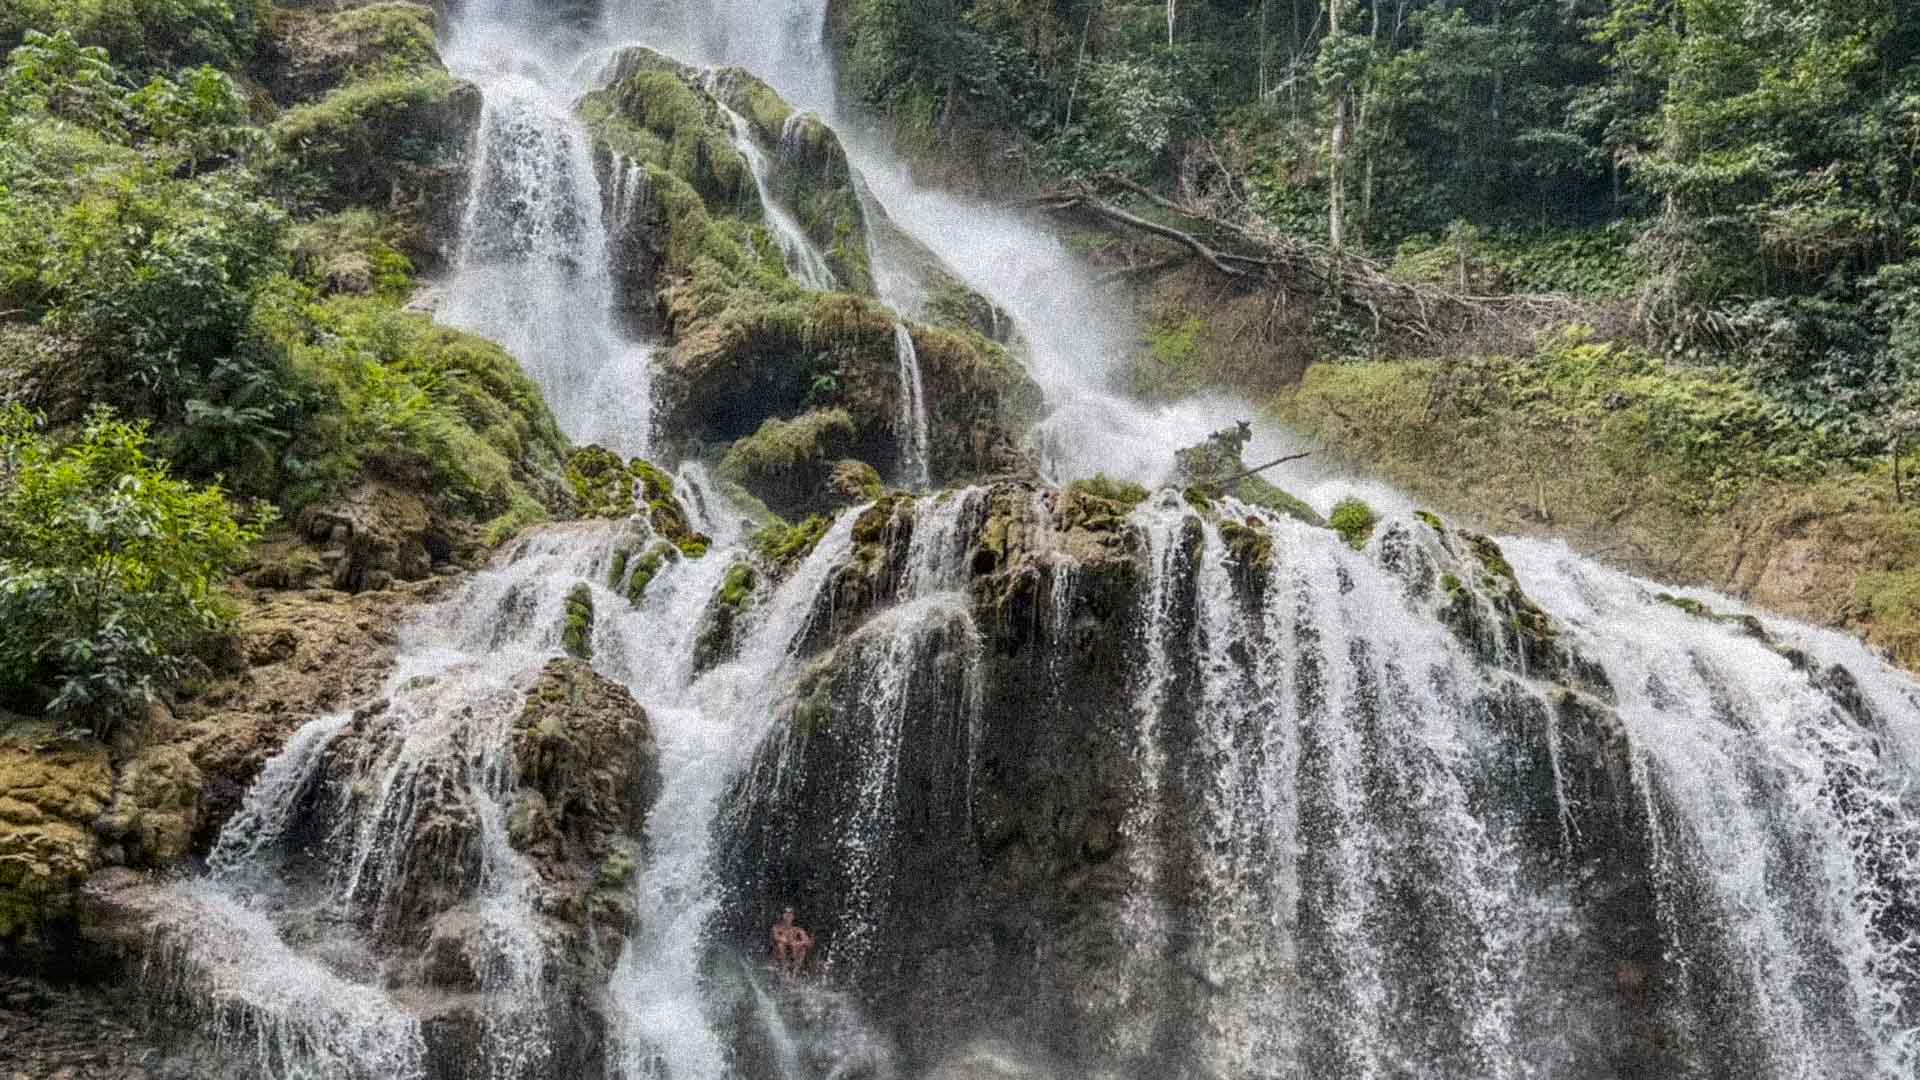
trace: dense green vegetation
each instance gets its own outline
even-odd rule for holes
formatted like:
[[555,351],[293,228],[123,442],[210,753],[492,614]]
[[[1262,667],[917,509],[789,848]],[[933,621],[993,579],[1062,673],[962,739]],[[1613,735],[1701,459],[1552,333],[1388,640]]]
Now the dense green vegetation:
[[225,585],[263,521],[288,520],[375,483],[414,493],[445,528],[497,539],[567,503],[563,441],[536,388],[501,349],[406,311],[419,259],[436,257],[428,231],[445,194],[448,148],[464,146],[474,106],[440,67],[429,6],[387,2],[340,11],[282,9],[252,0],[0,0],[0,403],[8,406],[0,452],[0,707],[68,715],[104,732],[197,669],[195,657],[230,618]]
[[1837,466],[1843,444],[1725,370],[1676,368],[1639,348],[1599,342],[1577,332],[1548,341],[1533,357],[1477,356],[1410,362],[1356,362],[1314,365],[1299,386],[1275,399],[1279,417],[1436,506],[1469,509],[1473,517],[1502,532],[1566,535],[1609,560],[1660,578],[1706,584],[1749,597],[1774,610],[1851,627],[1910,663],[1920,662],[1920,513],[1892,499],[1892,469]]
[[226,572],[242,558],[259,531],[237,519],[223,492],[182,482],[149,454],[145,426],[117,420],[103,410],[91,415],[76,439],[63,447],[48,440],[39,418],[14,405],[0,414],[0,705],[46,712],[89,724],[96,734],[107,736],[154,697],[198,668],[194,648],[225,627],[233,612],[222,589]]
[[[1396,276],[1477,291],[1550,290],[1634,301],[1643,339],[1670,358],[1722,360],[1801,419],[1846,438],[1855,452],[1885,452],[1893,423],[1912,424],[1920,343],[1920,261],[1914,260],[1920,127],[1920,21],[1904,2],[1769,0],[1065,0],[1044,6],[1000,0],[848,0],[838,20],[848,89],[893,115],[908,144],[929,151],[995,131],[1032,184],[1126,177],[1222,215],[1390,264]],[[1189,345],[1173,320],[1156,346],[1176,352]]]
[[284,113],[242,91],[257,34],[274,23],[267,7],[205,0],[142,3],[16,4],[0,22],[0,40],[18,39],[0,81],[0,390],[43,410],[59,428],[100,402],[150,424],[155,449],[189,478],[222,479],[237,494],[273,500],[291,514],[372,474],[434,492],[444,510],[480,520],[531,521],[559,491],[561,440],[532,385],[500,350],[400,311],[411,290],[416,223],[354,205],[390,194],[384,171],[424,152],[403,140],[372,147],[391,116],[451,92],[432,50],[430,11],[394,3],[350,11],[307,33],[362,37],[395,47],[363,67],[331,75],[314,101],[293,101]]

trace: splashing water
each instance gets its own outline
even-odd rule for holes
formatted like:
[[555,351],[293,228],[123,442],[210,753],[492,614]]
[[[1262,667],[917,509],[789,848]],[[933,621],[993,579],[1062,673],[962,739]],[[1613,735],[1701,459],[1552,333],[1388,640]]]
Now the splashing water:
[[770,164],[754,137],[750,124],[739,113],[722,104],[719,108],[729,121],[733,135],[733,144],[747,161],[754,180],[766,223],[783,255],[789,270],[805,286],[816,291],[832,291],[838,283],[824,256],[791,213],[772,194],[770,183]]
[[[1029,911],[966,911],[1022,945],[1020,974],[891,1033],[953,1028],[928,1075],[1554,1080],[1646,1074],[1717,1080],[1883,1080],[1920,1068],[1920,688],[1851,639],[1757,616],[1701,593],[1724,616],[1707,620],[1555,545],[1506,540],[1504,562],[1404,514],[1390,491],[1370,499],[1390,512],[1364,552],[1328,532],[1224,499],[1205,511],[1163,491],[1110,523],[1132,592],[1120,593],[1064,494],[1021,490],[1009,516],[997,486],[920,498],[877,531],[866,507],[844,510],[792,570],[755,588],[724,656],[696,662],[715,600],[749,533],[705,469],[687,463],[675,486],[712,553],[668,561],[637,604],[608,575],[616,551],[652,538],[642,520],[537,531],[407,629],[380,706],[314,719],[268,765],[216,845],[206,878],[153,890],[148,982],[208,1035],[216,1075],[437,1078],[432,1027],[454,1011],[473,1020],[486,1076],[556,1076],[561,1025],[533,870],[508,841],[516,763],[509,729],[531,676],[558,655],[569,594],[584,582],[595,599],[594,666],[646,706],[665,780],[631,892],[636,919],[608,983],[607,1074],[627,1080],[715,1080],[744,1072],[715,971],[741,966],[747,1011],[779,1077],[890,1077],[903,1060],[869,1016],[954,973],[897,940],[922,874],[962,879],[989,818],[975,800],[1017,765],[987,749],[1074,716],[1088,653],[1122,658],[1097,677],[1120,688],[1098,735],[1118,742],[1126,795],[1087,906],[1080,985],[1051,985]],[[595,33],[556,30],[533,0],[490,0],[460,13],[447,56],[486,96],[448,321],[502,341],[541,385],[570,435],[637,455],[647,449],[649,346],[621,334],[607,237],[627,235],[649,197],[642,168],[615,160],[603,191],[573,105],[614,43],[630,36],[702,63],[743,63],[805,107],[835,117],[819,1],[611,4]],[[918,189],[879,141],[840,125],[869,201],[1012,317],[1054,411],[1036,434],[1056,476],[1162,477],[1171,455],[1245,409],[1224,399],[1148,409],[1109,388],[1133,335],[1059,242],[1028,219]],[[824,965],[840,987],[766,985],[714,929],[732,897],[717,860],[755,812],[788,826],[827,812],[815,875],[833,881]],[[459,1001],[422,1001],[391,989],[382,943],[432,912],[424,896],[453,882],[474,897],[463,948],[478,985]],[[1049,1072],[1018,1045],[983,1044],[1003,997],[1019,1011],[1068,1008],[1088,1060]],[[927,484],[927,401],[906,328],[899,330],[904,479]],[[772,229],[801,281],[834,287],[821,254],[766,192],[765,157],[734,114]],[[875,248],[880,295],[905,317],[918,311],[913,275]],[[842,627],[842,603],[874,559],[887,562],[871,612]],[[985,568],[1032,584],[1033,609],[993,608]],[[825,698],[828,731],[796,732],[802,692]],[[1308,495],[1322,509],[1354,482],[1332,476]],[[1089,641],[1091,625],[1129,630],[1121,643]],[[1032,618],[1031,642],[1000,623]]]
[[583,88],[566,60],[533,52],[515,24],[487,18],[516,13],[483,6],[455,28],[446,55],[451,71],[480,85],[484,101],[459,252],[441,318],[449,324],[493,340],[507,349],[538,382],[563,431],[579,444],[598,442],[623,455],[645,454],[651,430],[651,346],[628,339],[618,325],[607,236],[644,194],[644,171],[637,179],[622,170],[613,192],[603,195],[592,157],[591,136],[574,113],[573,102]]
[[900,430],[902,471],[905,482],[911,490],[924,491],[930,484],[930,443],[929,424],[924,385],[916,346],[906,325],[900,323],[895,326],[896,352],[899,362],[899,371],[901,404],[898,425]]

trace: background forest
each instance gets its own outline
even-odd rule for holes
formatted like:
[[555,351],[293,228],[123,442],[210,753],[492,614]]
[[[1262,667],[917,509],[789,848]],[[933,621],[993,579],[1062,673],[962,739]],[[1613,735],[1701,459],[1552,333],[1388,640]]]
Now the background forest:
[[[1920,14],[1908,0],[1053,0],[843,0],[837,20],[846,90],[889,116],[901,140],[934,160],[989,162],[960,170],[994,193],[1080,192],[1241,254],[1286,253],[1321,273],[1265,273],[1259,283],[1169,271],[1167,260],[1106,248],[1115,277],[1135,281],[1149,332],[1134,389],[1153,395],[1226,387],[1272,403],[1282,418],[1413,491],[1518,530],[1553,531],[1648,572],[1711,583],[1828,621],[1867,627],[1908,659],[1920,654],[1919,530],[1904,508],[1920,405],[1920,206]],[[1394,334],[1391,287],[1429,311],[1452,304],[1475,315],[1435,333]],[[1846,563],[1853,571],[1769,583],[1767,564]],[[1375,285],[1370,295],[1340,297],[1325,268],[1336,257]]]
[[1673,352],[1734,354],[1754,380],[1799,415],[1862,439],[1896,407],[1920,357],[1920,295],[1913,255],[1920,145],[1920,22],[1885,0],[1373,0],[1174,0],[1146,3],[1117,0],[857,0],[845,18],[852,88],[928,143],[957,126],[1019,133],[1015,149],[1031,183],[1122,176],[1200,203],[1224,202],[1280,232],[1390,262],[1398,273],[1480,292],[1531,291],[1631,297]]

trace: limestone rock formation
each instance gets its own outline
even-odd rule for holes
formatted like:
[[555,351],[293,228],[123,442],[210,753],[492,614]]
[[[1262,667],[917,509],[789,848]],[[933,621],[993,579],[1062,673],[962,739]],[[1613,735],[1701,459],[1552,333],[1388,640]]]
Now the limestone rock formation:
[[[637,195],[622,238],[635,248],[619,272],[634,319],[659,330],[671,344],[660,356],[654,389],[656,435],[689,451],[736,450],[733,479],[776,508],[799,514],[831,504],[824,487],[835,461],[856,458],[891,476],[901,467],[901,365],[898,317],[864,292],[866,218],[843,153],[832,133],[744,73],[724,72],[709,85],[696,74],[645,49],[623,52],[612,87],[588,97],[582,112],[600,139],[609,184]],[[1039,391],[1004,347],[971,328],[909,324],[909,333],[925,382],[932,472],[935,482],[1020,469],[1019,434],[1040,406]],[[773,164],[769,195],[789,206],[836,270],[843,292],[809,292],[790,274],[763,220],[749,162],[740,155],[721,107],[736,107]]]
[[113,777],[104,747],[55,742],[42,746],[11,738],[0,743],[0,962],[47,960],[45,932],[72,915],[74,890],[101,863],[100,840],[92,826],[112,798]]

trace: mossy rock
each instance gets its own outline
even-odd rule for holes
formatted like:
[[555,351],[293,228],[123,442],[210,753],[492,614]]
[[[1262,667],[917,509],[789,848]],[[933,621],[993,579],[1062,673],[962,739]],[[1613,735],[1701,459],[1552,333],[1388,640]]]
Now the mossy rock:
[[1256,518],[1244,523],[1226,520],[1219,523],[1220,536],[1226,548],[1228,561],[1239,584],[1257,595],[1265,588],[1274,560],[1274,542],[1271,532]]
[[672,478],[658,467],[636,458],[629,467],[639,484],[639,497],[646,507],[649,522],[656,535],[670,542],[683,554],[691,558],[701,558],[711,547],[711,538],[694,530],[687,512],[675,493]]
[[760,145],[769,163],[769,193],[789,210],[825,258],[841,288],[865,294],[873,293],[865,204],[855,186],[854,174],[836,132],[813,114],[798,111],[762,80],[737,67],[715,72],[710,85],[717,98],[747,120],[750,136]]
[[562,647],[567,654],[577,659],[591,660],[593,655],[593,631],[595,616],[593,592],[587,583],[583,582],[574,586],[567,598],[562,633]]
[[[854,429],[829,459],[857,458],[887,475],[900,457],[899,316],[867,295],[810,292],[795,283],[761,223],[750,173],[734,174],[732,138],[720,101],[744,116],[774,165],[776,196],[799,217],[850,289],[863,290],[868,276],[863,208],[837,137],[814,117],[796,112],[744,72],[723,72],[713,78],[714,98],[699,74],[647,50],[628,50],[616,62],[616,84],[584,101],[580,111],[601,144],[609,177],[617,164],[628,181],[635,162],[646,174],[646,254],[625,272],[623,292],[657,298],[647,317],[672,344],[661,357],[655,385],[658,434],[692,452],[757,439],[770,421],[815,423],[808,415],[845,411]],[[1007,350],[973,330],[911,324],[929,407],[931,454],[937,483],[1020,469],[1019,437],[1045,404],[1037,387]],[[771,485],[748,478],[764,462],[736,459],[733,479],[790,518],[822,509],[822,476],[806,476],[801,491],[785,480],[791,465],[776,464],[783,482]]]
[[857,432],[851,415],[844,409],[815,410],[789,420],[769,419],[751,436],[735,443],[721,460],[718,471],[722,478],[746,488],[778,513],[796,517],[826,507],[831,500],[828,482],[835,467],[833,462],[850,448]]
[[1138,485],[1115,485],[1096,478],[1090,481],[1076,482],[1064,490],[1060,502],[1060,515],[1063,529],[1099,533],[1117,533],[1123,531],[1132,509],[1145,499],[1146,495]]
[[580,516],[589,518],[620,519],[632,515],[636,509],[634,477],[627,464],[609,450],[595,444],[575,450],[567,459],[566,478],[574,497],[576,511]]
[[806,557],[816,546],[832,525],[832,519],[823,515],[816,515],[796,524],[784,524],[769,526],[755,533],[750,541],[754,552],[778,571],[785,571]]
[[749,165],[735,146],[727,119],[700,83],[700,74],[645,48],[625,49],[615,61],[615,82],[584,99],[581,110],[592,128],[616,153],[673,174],[688,183],[704,200],[732,208],[757,206],[755,183]]
[[441,70],[442,65],[437,42],[439,15],[432,5],[404,0],[388,0],[335,11],[280,7],[274,9],[258,66],[266,89],[282,104],[299,104],[321,96],[349,82]]
[[878,470],[868,463],[853,459],[844,459],[834,465],[827,483],[828,492],[836,500],[848,505],[856,505],[874,501],[884,494],[884,483]]
[[1365,502],[1357,498],[1347,498],[1338,503],[1333,509],[1327,524],[1354,550],[1364,550],[1379,521],[1377,513]]
[[741,561],[730,566],[723,579],[717,598],[720,604],[735,611],[743,610],[751,601],[758,578],[751,563]]
[[285,203],[326,212],[376,204],[409,223],[410,257],[426,265],[442,265],[451,258],[459,224],[458,213],[467,178],[466,153],[479,125],[483,101],[479,90],[436,69],[393,73],[347,83],[316,102],[288,110],[268,128],[276,150],[263,171],[270,186]]
[[1483,535],[1465,532],[1464,536],[1470,552],[1486,572],[1485,588],[1499,610],[1510,621],[1513,632],[1537,646],[1549,645],[1557,637],[1558,631],[1551,618],[1522,591],[1516,574],[1496,542]]
[[680,550],[669,541],[657,540],[650,545],[630,563],[631,573],[625,583],[625,594],[629,601],[636,605],[641,603],[650,585],[664,568],[682,557]]

